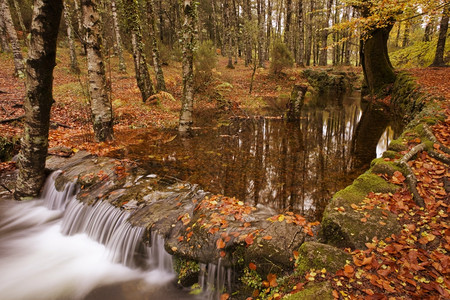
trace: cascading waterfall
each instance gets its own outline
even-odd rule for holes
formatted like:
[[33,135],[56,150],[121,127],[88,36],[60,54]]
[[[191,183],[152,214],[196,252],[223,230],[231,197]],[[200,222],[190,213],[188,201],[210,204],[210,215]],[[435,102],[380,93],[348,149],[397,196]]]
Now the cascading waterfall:
[[221,263],[223,261],[219,258],[218,264],[208,263],[208,265],[202,263],[200,265],[199,284],[203,292],[205,299],[212,300],[219,299],[222,294],[226,290],[231,291],[231,269],[223,267]]
[[[41,199],[25,202],[6,201],[0,203],[0,282],[0,298],[10,300],[47,299],[105,299],[95,294],[104,289],[108,290],[113,285],[119,285],[124,282],[135,282],[137,297],[169,299],[219,299],[225,287],[230,288],[231,272],[220,265],[221,261],[216,264],[202,265],[203,272],[199,279],[204,292],[198,296],[192,296],[183,291],[167,286],[175,275],[173,271],[172,258],[165,250],[163,237],[152,231],[150,247],[143,243],[144,228],[132,226],[128,221],[131,213],[117,208],[105,201],[100,201],[91,206],[76,200],[77,186],[73,183],[67,183],[61,191],[55,189],[55,180],[61,172],[57,171],[49,176],[43,190]],[[129,299],[129,290],[125,288],[123,298],[113,299]]]

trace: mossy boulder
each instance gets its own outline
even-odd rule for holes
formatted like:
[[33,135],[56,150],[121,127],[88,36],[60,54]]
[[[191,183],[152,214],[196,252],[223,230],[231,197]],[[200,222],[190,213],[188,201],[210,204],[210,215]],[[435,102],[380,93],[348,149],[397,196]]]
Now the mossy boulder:
[[376,207],[368,211],[354,209],[355,206],[361,203],[369,192],[380,193],[394,193],[398,187],[385,181],[380,177],[368,171],[360,176],[349,186],[335,194],[333,198],[325,210],[319,234],[323,242],[341,248],[349,247],[353,249],[365,249],[365,243],[369,242],[375,237],[382,239],[387,237],[394,233],[400,232],[401,228],[394,214]]
[[401,167],[400,167],[396,164],[390,161],[386,161],[382,158],[376,158],[378,159],[374,159],[371,163],[371,171],[375,174],[379,174],[381,175],[385,174],[389,176],[391,176],[396,172],[394,171],[398,171],[402,172],[403,171]]
[[333,289],[330,283],[326,281],[318,283],[309,283],[304,289],[299,292],[294,294],[288,295],[282,298],[284,300],[315,300],[319,299],[324,300],[335,300],[332,293]]
[[329,272],[334,273],[345,266],[347,260],[351,260],[351,255],[345,252],[338,248],[329,245],[316,242],[305,242],[298,250],[299,254],[298,258],[296,262],[297,266],[295,271],[301,276],[311,269],[320,270],[324,268]]

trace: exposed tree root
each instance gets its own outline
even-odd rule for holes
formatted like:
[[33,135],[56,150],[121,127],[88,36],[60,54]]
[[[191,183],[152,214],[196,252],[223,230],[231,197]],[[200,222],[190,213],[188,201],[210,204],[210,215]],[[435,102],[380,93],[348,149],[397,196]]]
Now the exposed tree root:
[[8,123],[21,120],[26,116],[24,115],[14,118],[11,118],[0,120],[0,123]]
[[414,156],[418,153],[426,149],[426,145],[423,143],[419,144],[414,147],[406,154],[403,157],[399,162],[399,165],[405,168],[407,172],[406,176],[406,180],[409,189],[413,195],[413,198],[416,204],[421,207],[425,207],[425,203],[423,198],[420,195],[417,189],[417,179],[414,174],[413,171],[407,162]]
[[429,125],[424,124],[423,126],[425,134],[428,139],[436,144],[438,144],[440,148],[439,149],[448,154],[450,154],[450,149],[437,140],[437,139],[432,132],[432,130],[427,126]]
[[450,158],[440,153],[433,151],[428,151],[428,154],[435,159],[440,161],[445,164],[450,165]]

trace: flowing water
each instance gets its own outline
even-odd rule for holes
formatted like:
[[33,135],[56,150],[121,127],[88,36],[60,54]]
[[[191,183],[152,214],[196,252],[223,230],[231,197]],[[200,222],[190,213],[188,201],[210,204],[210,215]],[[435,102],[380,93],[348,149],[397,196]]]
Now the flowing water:
[[67,184],[63,192],[58,192],[54,187],[54,179],[55,173],[47,180],[42,199],[25,202],[0,200],[0,299],[10,300],[53,299],[118,299],[213,299],[208,291],[196,297],[176,288],[173,282],[175,276],[173,272],[171,256],[164,250],[164,240],[159,236],[153,233],[151,248],[141,243],[142,228],[132,227],[127,221],[128,214],[103,201],[93,206],[87,206],[77,201],[74,196],[76,190],[73,185]]

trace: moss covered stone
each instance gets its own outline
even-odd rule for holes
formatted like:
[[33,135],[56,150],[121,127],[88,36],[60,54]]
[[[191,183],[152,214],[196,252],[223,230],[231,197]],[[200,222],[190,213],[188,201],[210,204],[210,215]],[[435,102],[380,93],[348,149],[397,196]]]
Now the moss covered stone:
[[393,151],[400,152],[406,150],[407,150],[407,146],[402,139],[399,139],[391,141],[389,145],[388,146],[388,150]]
[[365,243],[370,241],[375,237],[382,239],[401,230],[395,215],[387,211],[377,208],[368,211],[370,217],[364,222],[360,221],[364,216],[363,212],[352,209],[352,204],[359,204],[366,196],[369,192],[390,193],[394,193],[398,187],[387,182],[380,177],[367,171],[360,176],[349,186],[335,194],[332,200],[325,210],[322,221],[321,228],[319,233],[321,238],[325,243],[338,247],[346,247],[362,249],[365,248]]
[[326,282],[314,283],[310,283],[301,291],[297,293],[289,295],[283,298],[285,300],[315,300],[319,299],[324,300],[333,300],[334,298],[332,294],[333,289],[330,283],[325,281]]
[[322,244],[317,242],[305,242],[299,249],[299,255],[297,261],[297,265],[296,272],[302,276],[303,274],[312,269],[320,270],[324,268],[329,272],[334,273],[345,265],[347,260],[351,260],[351,255],[335,247],[326,244]]
[[402,168],[390,161],[386,161],[382,158],[377,158],[379,159],[374,159],[371,164],[371,171],[375,174],[387,174],[388,176],[392,176],[396,170],[402,172]]
[[401,158],[401,156],[398,152],[390,150],[388,150],[384,152],[383,151],[382,158],[397,159]]

